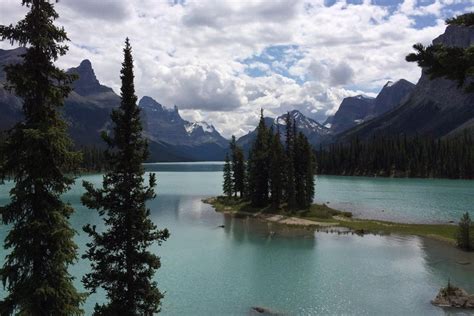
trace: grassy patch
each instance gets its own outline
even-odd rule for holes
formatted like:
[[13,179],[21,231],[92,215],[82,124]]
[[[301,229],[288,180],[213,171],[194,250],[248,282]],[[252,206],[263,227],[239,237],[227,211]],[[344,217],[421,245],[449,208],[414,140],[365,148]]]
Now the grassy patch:
[[408,224],[374,220],[352,219],[352,213],[340,211],[329,207],[325,204],[313,204],[310,209],[304,210],[289,211],[284,204],[279,210],[268,206],[264,208],[258,208],[252,207],[248,201],[236,198],[221,197],[205,199],[204,202],[210,204],[219,212],[232,213],[236,215],[273,214],[277,214],[311,220],[317,222],[326,222],[337,223],[336,226],[345,227],[362,234],[368,233],[381,234],[395,234],[414,235],[433,238],[454,244],[457,225],[439,224]]
[[457,226],[444,224],[407,224],[381,221],[367,220],[351,220],[349,221],[339,221],[339,226],[346,227],[358,232],[384,234],[389,234],[391,233],[409,235],[414,235],[428,237],[449,242],[455,244],[455,235],[457,230]]

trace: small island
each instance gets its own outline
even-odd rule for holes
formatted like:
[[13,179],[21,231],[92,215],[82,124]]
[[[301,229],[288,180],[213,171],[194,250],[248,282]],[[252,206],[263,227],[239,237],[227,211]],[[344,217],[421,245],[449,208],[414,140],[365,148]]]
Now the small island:
[[426,237],[446,242],[455,245],[456,241],[457,226],[450,224],[410,224],[376,220],[358,219],[352,217],[352,213],[337,210],[330,207],[325,204],[312,204],[309,209],[290,211],[284,208],[274,209],[270,206],[261,208],[253,207],[249,201],[220,196],[204,199],[203,202],[212,205],[217,212],[228,214],[235,217],[249,217],[274,223],[288,226],[303,227],[328,230],[333,229],[344,228],[351,232],[361,235],[368,234],[394,234],[413,235]]
[[464,289],[454,286],[448,281],[448,285],[445,287],[440,289],[439,293],[436,297],[431,303],[436,306],[441,307],[467,308],[474,308],[474,295],[469,295]]
[[238,146],[234,136],[230,143],[230,156],[226,156],[223,174],[223,188],[224,196],[207,198],[202,201],[212,205],[216,211],[238,217],[249,217],[282,225],[327,230],[345,231],[363,235],[368,233],[379,234],[400,234],[421,236],[451,243],[464,250],[473,250],[472,223],[467,212],[457,227],[454,223],[438,224],[413,224],[365,219],[354,219],[351,213],[334,209],[325,204],[314,204],[315,188],[315,171],[318,162],[306,137],[297,131],[295,119],[288,113],[285,119],[285,133],[280,133],[280,128],[266,127],[262,111],[255,139],[249,151],[247,160],[245,160],[244,150]]

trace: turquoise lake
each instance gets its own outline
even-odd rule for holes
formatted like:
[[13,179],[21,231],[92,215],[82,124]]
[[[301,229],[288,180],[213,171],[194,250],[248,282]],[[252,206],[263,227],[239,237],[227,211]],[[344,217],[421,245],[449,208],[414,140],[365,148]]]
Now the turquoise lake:
[[[159,286],[165,293],[162,309],[163,315],[251,315],[251,306],[260,306],[285,315],[422,315],[469,314],[468,311],[443,310],[430,304],[440,287],[445,285],[448,280],[474,293],[474,254],[462,252],[446,244],[413,236],[383,236],[328,233],[280,228],[264,222],[245,219],[236,219],[217,213],[209,206],[201,202],[202,198],[221,194],[222,163],[172,163],[166,164],[146,164],[147,170],[158,172],[157,198],[149,203],[152,219],[161,228],[168,227],[172,237],[161,246],[152,248],[162,257],[162,267],[155,276]],[[462,213],[468,211],[474,218],[474,181],[414,179],[395,179],[319,176],[316,182],[316,201],[354,212],[355,216],[409,222],[440,222],[457,221]],[[96,212],[80,205],[80,196],[84,191],[80,183],[85,180],[101,185],[102,175],[87,175],[78,179],[75,186],[64,197],[76,210],[71,220],[78,233],[76,240],[82,254],[89,239],[82,231],[82,226],[88,223],[102,225]],[[81,287],[80,278],[89,271],[89,262],[82,260],[71,268],[71,273],[77,277],[76,286]],[[89,297],[85,305],[86,315],[90,315],[96,302],[102,302],[104,294],[100,292]],[[6,203],[11,182],[0,186],[0,204]],[[4,239],[8,228],[1,225],[0,238]]]

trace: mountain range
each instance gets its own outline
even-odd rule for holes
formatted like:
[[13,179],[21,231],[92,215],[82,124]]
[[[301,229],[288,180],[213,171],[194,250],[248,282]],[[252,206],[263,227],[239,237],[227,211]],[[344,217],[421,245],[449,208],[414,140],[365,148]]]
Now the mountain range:
[[[376,135],[396,135],[400,134],[411,135],[425,135],[437,138],[454,136],[466,130],[474,132],[474,93],[467,93],[453,81],[443,78],[430,79],[423,70],[421,77],[407,99],[398,106],[379,116],[344,132],[338,136],[337,140],[344,142],[352,138],[368,139]],[[433,44],[443,44],[447,46],[467,48],[474,45],[474,27],[453,25],[449,25],[443,34],[433,40]]]
[[[178,108],[169,109],[165,108],[150,97],[145,96],[138,102],[141,108],[145,134],[149,140],[150,156],[150,161],[188,161],[211,160],[222,160],[228,147],[228,141],[220,135],[212,125],[205,122],[190,122],[181,118]],[[120,98],[111,88],[101,84],[95,74],[91,62],[87,60],[83,60],[78,67],[68,69],[68,73],[78,76],[72,85],[73,90],[65,101],[63,115],[69,126],[69,133],[77,146],[90,146],[101,147],[106,146],[100,135],[102,131],[110,131],[111,124],[110,117],[112,110],[120,105]],[[21,62],[21,56],[25,51],[24,47],[12,50],[0,50],[0,130],[9,129],[22,118],[21,109],[21,100],[5,88],[6,77],[3,69],[6,65]]]
[[[402,79],[395,82],[388,81],[375,98],[361,95],[345,98],[336,113],[321,124],[296,110],[289,112],[299,130],[305,134],[313,146],[325,145],[335,142],[346,142],[353,138],[368,139],[376,135],[427,135],[437,138],[455,135],[466,129],[474,131],[474,93],[467,93],[457,86],[456,82],[441,78],[431,80],[423,71],[421,77],[416,85]],[[150,97],[145,96],[139,100],[145,135],[149,140],[150,161],[187,161],[222,160],[228,148],[228,142],[211,124],[204,122],[190,122],[181,118],[178,107],[166,108]],[[120,105],[120,98],[111,88],[101,84],[96,76],[90,60],[83,60],[78,67],[69,69],[67,73],[76,74],[78,78],[73,84],[73,90],[65,102],[63,114],[69,125],[69,132],[77,146],[90,146],[101,147],[106,146],[100,137],[101,131],[111,131],[110,113]],[[11,50],[0,50],[0,130],[8,129],[21,119],[21,100],[5,88],[6,79],[4,69],[6,65],[21,62],[24,47]],[[474,44],[474,27],[449,25],[444,34],[433,40],[433,43],[466,48]],[[279,127],[284,141],[285,115],[274,118],[265,117],[266,126],[273,126],[275,132]],[[257,132],[253,130],[238,139],[237,143],[245,149],[249,149]]]

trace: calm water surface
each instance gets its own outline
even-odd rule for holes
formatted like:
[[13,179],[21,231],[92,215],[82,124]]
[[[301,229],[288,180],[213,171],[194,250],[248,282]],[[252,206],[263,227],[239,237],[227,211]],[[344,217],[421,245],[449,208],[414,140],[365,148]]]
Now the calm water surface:
[[[146,169],[158,172],[157,198],[149,203],[153,219],[159,227],[167,227],[171,232],[171,238],[160,247],[153,248],[162,256],[162,267],[156,275],[160,288],[167,292],[163,304],[163,315],[249,315],[251,306],[264,306],[282,314],[315,315],[349,314],[370,315],[431,315],[456,313],[432,307],[429,302],[448,279],[474,293],[474,254],[466,254],[446,245],[416,237],[328,234],[303,230],[291,231],[262,222],[231,218],[214,212],[209,206],[202,203],[201,198],[221,194],[222,163],[197,163],[191,164],[149,164]],[[317,200],[355,212],[359,216],[416,222],[457,220],[460,214],[474,205],[474,181],[351,178],[345,177],[319,177],[317,184]],[[76,239],[82,255],[87,238],[80,228],[87,223],[101,224],[96,212],[79,205],[83,190],[79,184],[64,197],[77,209],[71,221],[79,233]],[[89,263],[81,259],[70,271],[77,277],[77,287],[81,286],[79,280],[89,269]],[[89,298],[85,306],[86,314],[90,314],[95,303],[103,300],[103,292]],[[0,204],[7,202],[9,183],[0,187]],[[100,185],[101,175],[88,175],[77,180],[78,184],[84,179]],[[0,231],[1,239],[6,235],[7,228],[3,226]],[[458,262],[473,262],[467,266]]]

